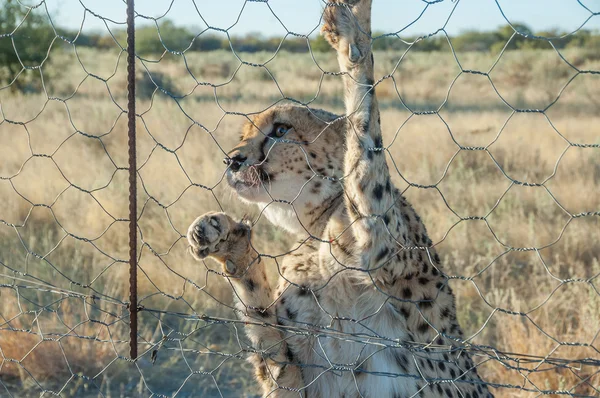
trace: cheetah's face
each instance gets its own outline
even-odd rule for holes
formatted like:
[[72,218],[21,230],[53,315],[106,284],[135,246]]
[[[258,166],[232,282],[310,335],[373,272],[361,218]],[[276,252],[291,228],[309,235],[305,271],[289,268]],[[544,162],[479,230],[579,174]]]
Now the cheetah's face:
[[343,122],[330,123],[338,117],[325,111],[311,110],[298,106],[278,105],[258,115],[244,125],[241,140],[228,154],[225,162],[228,166],[226,176],[229,184],[241,199],[251,203],[268,204],[281,201],[293,203],[294,208],[303,207],[302,212],[319,203],[333,191],[341,189],[339,184],[322,177],[341,177],[342,173],[344,137],[342,129]]

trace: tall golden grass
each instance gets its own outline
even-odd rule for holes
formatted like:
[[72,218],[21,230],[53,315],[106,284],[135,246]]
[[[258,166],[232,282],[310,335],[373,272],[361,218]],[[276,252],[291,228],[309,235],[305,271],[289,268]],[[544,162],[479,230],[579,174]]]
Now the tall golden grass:
[[[19,397],[48,388],[72,395],[173,394],[182,385],[181,394],[256,394],[248,367],[241,358],[245,345],[240,325],[195,322],[157,311],[233,317],[229,285],[206,266],[190,261],[183,236],[190,221],[204,212],[221,209],[237,215],[257,212],[238,203],[223,185],[222,155],[236,142],[244,117],[234,114],[257,112],[286,97],[342,113],[342,80],[321,71],[335,71],[338,65],[332,54],[299,55],[286,53],[242,55],[247,63],[269,62],[262,68],[240,63],[233,55],[222,52],[181,56],[167,55],[159,61],[139,64],[177,100],[155,88],[147,73],[139,75],[138,128],[140,271],[141,306],[155,311],[142,311],[140,334],[142,358],[136,365],[122,359],[127,356],[127,189],[126,91],[123,53],[53,49],[43,71],[45,91],[26,94],[0,90],[0,102],[5,120],[0,125],[0,220],[0,293],[0,387]],[[506,52],[487,76],[462,73],[451,52],[406,54],[376,53],[377,75],[393,74],[378,85],[385,139],[395,180],[423,218],[442,256],[456,293],[460,322],[473,343],[498,349],[497,358],[481,364],[481,374],[489,382],[516,386],[494,389],[497,397],[537,396],[542,390],[561,390],[596,396],[600,385],[597,367],[568,362],[584,358],[599,359],[600,301],[597,284],[600,271],[600,218],[574,215],[600,211],[600,151],[580,144],[600,144],[600,76],[578,73],[550,51]],[[261,218],[255,227],[260,251],[275,256],[287,252],[293,240]],[[463,68],[489,71],[496,59],[495,54],[456,54]],[[580,70],[600,70],[598,55],[575,50],[564,52],[565,58]],[[19,76],[32,91],[43,88],[38,70]],[[544,109],[560,97],[545,113],[513,113],[509,107]],[[410,113],[397,96],[416,112],[440,109],[439,115]],[[52,292],[23,287],[41,284],[52,284]],[[545,186],[525,186],[510,181],[541,183]],[[272,261],[272,279],[277,278],[277,265]],[[412,184],[433,185],[437,188],[418,188]],[[99,296],[95,302],[78,294]],[[101,292],[117,300],[102,300]],[[557,367],[555,357],[567,360]],[[467,149],[486,146],[487,151]],[[156,349],[156,363],[149,361]]]

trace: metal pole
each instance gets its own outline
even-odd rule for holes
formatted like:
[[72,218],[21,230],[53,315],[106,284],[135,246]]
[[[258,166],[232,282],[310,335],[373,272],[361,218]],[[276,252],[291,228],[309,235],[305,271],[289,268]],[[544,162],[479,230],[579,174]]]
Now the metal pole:
[[138,311],[137,284],[137,182],[136,174],[137,172],[136,155],[136,123],[135,100],[135,36],[134,13],[134,0],[127,0],[127,41],[128,103],[128,138],[129,160],[129,271],[130,296],[129,298],[130,332],[130,356],[133,361],[137,358],[137,315]]

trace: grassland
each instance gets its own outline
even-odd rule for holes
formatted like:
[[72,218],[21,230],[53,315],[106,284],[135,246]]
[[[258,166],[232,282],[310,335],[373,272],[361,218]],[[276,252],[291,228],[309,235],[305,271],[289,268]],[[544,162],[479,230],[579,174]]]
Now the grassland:
[[[288,250],[291,239],[234,199],[223,183],[222,155],[236,142],[245,113],[258,112],[287,97],[341,113],[343,108],[341,79],[322,72],[338,69],[333,54],[240,54],[245,62],[266,64],[266,68],[243,64],[230,52],[188,53],[185,58],[171,54],[139,63],[138,110],[140,277],[141,312],[140,334],[142,358],[136,365],[123,359],[128,356],[127,301],[127,162],[125,58],[121,52],[55,49],[42,69],[24,72],[19,78],[28,92],[0,89],[3,120],[0,124],[0,319],[0,395],[28,396],[49,389],[65,395],[148,396],[152,393],[185,396],[252,396],[257,393],[243,356],[243,325],[197,321],[203,314],[233,319],[231,290],[224,280],[210,271],[212,264],[200,265],[190,260],[183,235],[192,219],[206,211],[223,209],[240,216],[246,212],[255,216],[259,250],[274,257]],[[551,51],[506,52],[496,64],[497,55],[443,52],[406,54],[376,53],[377,76],[390,76],[378,84],[386,146],[395,180],[423,218],[440,252],[458,298],[459,320],[472,342],[523,358],[520,363],[504,358],[486,361],[479,372],[490,382],[543,390],[563,390],[596,397],[600,386],[599,368],[588,365],[544,362],[540,358],[599,359],[600,301],[597,278],[600,273],[600,217],[585,213],[600,211],[600,151],[588,144],[600,145],[600,75],[579,74]],[[581,70],[600,70],[600,56],[581,50],[563,51],[565,59]],[[539,395],[505,387],[495,391],[497,397],[531,397]],[[519,109],[547,109],[546,113],[513,112],[507,104]],[[490,71],[489,77],[461,72],[458,61],[464,70]],[[149,76],[169,93],[157,91]],[[277,265],[271,260],[272,277],[277,278]],[[530,187],[512,181],[545,184]],[[192,319],[164,312],[196,315]]]

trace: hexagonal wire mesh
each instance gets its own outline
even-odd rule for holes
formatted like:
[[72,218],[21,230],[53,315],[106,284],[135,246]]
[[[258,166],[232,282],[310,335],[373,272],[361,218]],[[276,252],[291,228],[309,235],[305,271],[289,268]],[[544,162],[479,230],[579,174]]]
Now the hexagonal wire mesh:
[[[71,37],[54,24],[46,0],[33,4],[7,2],[20,18],[4,21],[0,37],[17,58],[17,69],[10,69],[8,83],[0,88],[2,159],[0,180],[2,200],[0,258],[0,387],[7,396],[49,395],[234,396],[259,394],[247,356],[252,353],[268,357],[269,349],[254,348],[243,333],[250,325],[291,336],[346,342],[364,347],[409,348],[416,364],[426,350],[455,351],[456,346],[424,345],[367,331],[343,332],[338,322],[361,324],[363,320],[325,311],[331,324],[311,324],[306,322],[270,323],[252,312],[240,321],[230,279],[213,262],[194,263],[187,254],[186,230],[193,218],[212,209],[238,215],[250,211],[255,245],[273,283],[284,278],[281,261],[312,242],[331,245],[305,228],[300,245],[266,221],[263,209],[255,214],[230,195],[220,161],[235,143],[242,122],[287,101],[312,111],[320,105],[343,112],[341,80],[334,54],[314,52],[312,35],[322,22],[306,35],[288,30],[268,1],[245,0],[230,28],[213,27],[203,16],[203,4],[191,1],[197,17],[205,26],[181,48],[172,48],[162,37],[173,1],[162,16],[135,14],[136,21],[152,22],[163,49],[159,58],[137,53],[137,143],[139,308],[138,359],[128,359],[128,185],[124,21],[103,17],[81,3],[83,16],[79,30]],[[382,110],[385,152],[396,184],[420,212],[445,263],[444,273],[457,295],[457,315],[467,337],[453,343],[472,355],[481,376],[498,396],[597,396],[600,392],[600,362],[597,337],[600,331],[598,192],[600,181],[598,129],[598,56],[556,47],[560,37],[532,36],[510,22],[498,0],[495,7],[513,30],[504,47],[491,57],[457,52],[446,28],[461,0],[456,0],[442,27],[429,35],[407,41],[402,30],[373,37],[373,46],[381,40],[396,40],[403,49],[377,54],[375,83]],[[284,36],[271,54],[240,52],[230,34],[251,2],[280,22]],[[362,362],[338,363],[326,357],[320,363],[295,365],[318,368],[319,374],[369,372]],[[88,18],[100,19],[109,35],[101,49],[81,46]],[[378,376],[421,379],[421,388],[457,386],[463,379],[388,372]],[[312,165],[306,150],[299,161],[311,172],[300,191],[328,181],[344,181]],[[230,51],[193,52],[194,40],[211,34],[229,42]],[[521,38],[547,44],[548,50],[529,53],[510,51],[510,44]],[[435,36],[443,38],[444,48],[430,58],[415,50]],[[27,62],[25,41],[38,40],[48,49],[34,63]],[[576,35],[598,14],[578,0],[575,4],[587,15],[579,27],[564,37]],[[44,39],[24,31],[32,20],[51,29]],[[304,40],[307,52],[298,54],[285,51],[289,39]],[[415,22],[445,0],[424,1]],[[327,283],[318,289],[304,286],[317,302]],[[398,245],[402,253],[428,249]],[[273,197],[269,205],[297,203]],[[420,301],[389,296],[417,306]],[[488,68],[465,68],[488,63]]]

